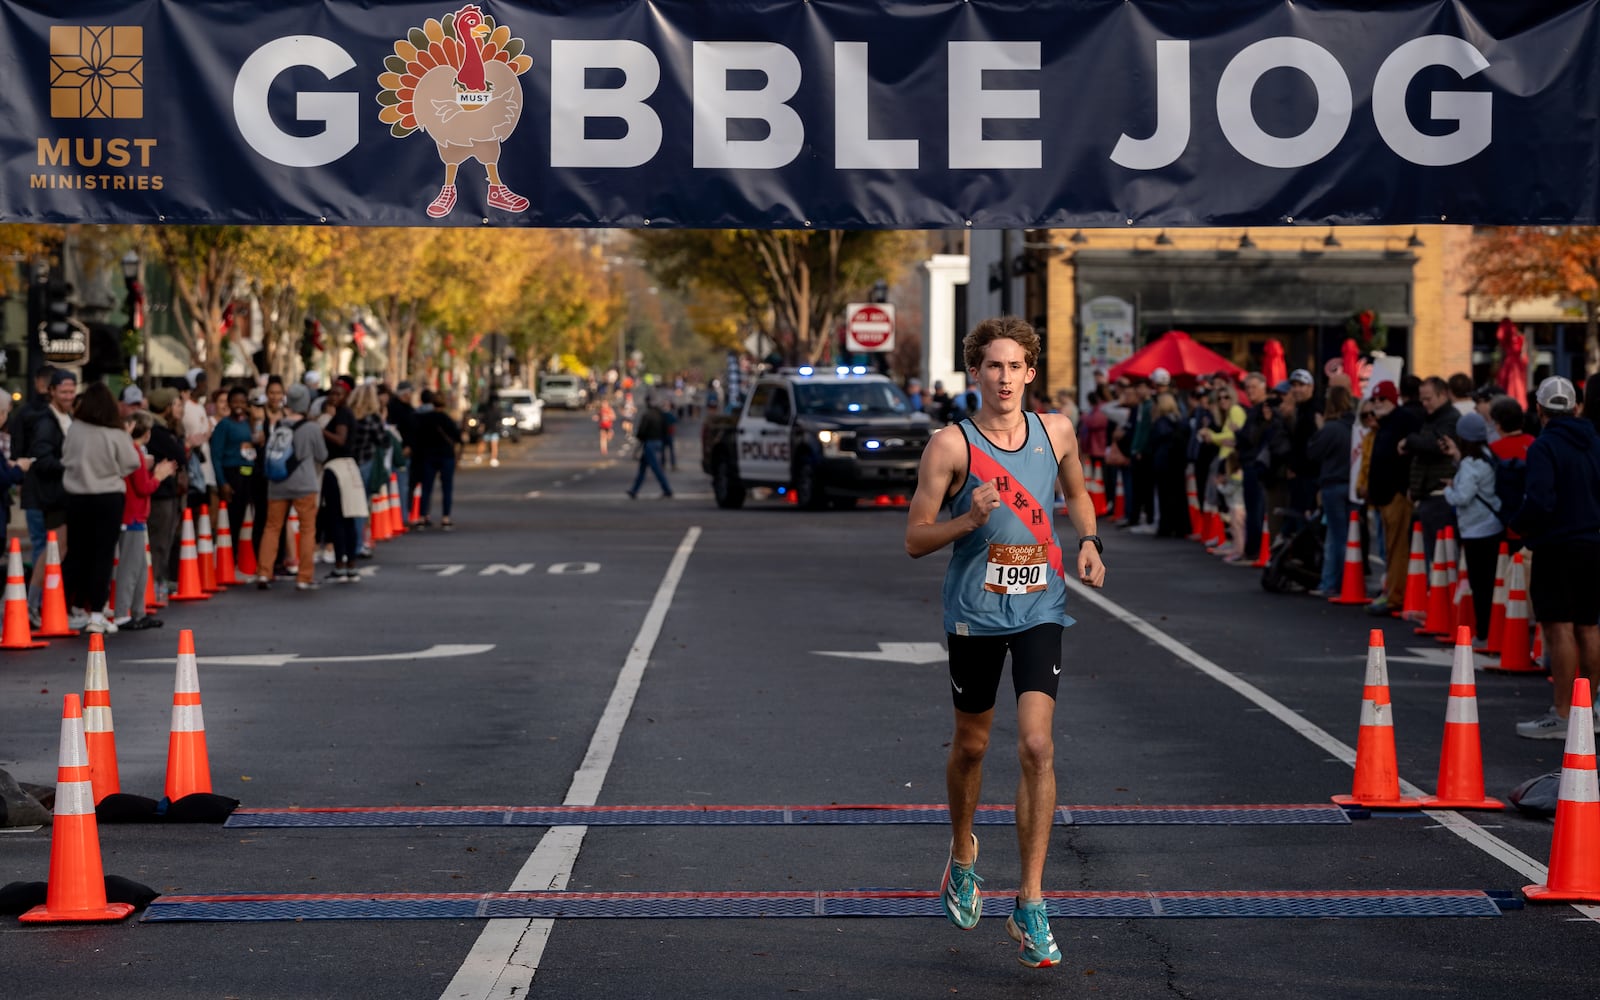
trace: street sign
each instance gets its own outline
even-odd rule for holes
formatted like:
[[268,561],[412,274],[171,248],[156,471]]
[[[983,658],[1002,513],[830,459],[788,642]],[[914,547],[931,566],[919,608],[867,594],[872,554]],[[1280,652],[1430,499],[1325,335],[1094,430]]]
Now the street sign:
[[895,348],[895,308],[892,304],[852,303],[846,306],[845,337],[845,351],[850,352],[888,352]]

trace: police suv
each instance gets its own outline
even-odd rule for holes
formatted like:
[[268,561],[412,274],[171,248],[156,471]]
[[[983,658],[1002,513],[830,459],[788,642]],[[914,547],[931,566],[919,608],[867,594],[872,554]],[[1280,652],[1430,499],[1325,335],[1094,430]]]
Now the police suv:
[[905,394],[888,378],[858,368],[817,369],[802,367],[765,374],[754,383],[738,413],[707,418],[702,427],[702,469],[711,476],[716,503],[722,508],[740,508],[751,486],[793,491],[797,502],[808,509],[853,506],[860,497],[909,496],[915,488],[918,463],[933,428],[926,414],[913,411]]

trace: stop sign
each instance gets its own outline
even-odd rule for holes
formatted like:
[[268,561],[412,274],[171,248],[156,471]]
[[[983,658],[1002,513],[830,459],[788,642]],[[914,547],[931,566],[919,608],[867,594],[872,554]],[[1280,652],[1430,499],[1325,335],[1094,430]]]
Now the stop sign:
[[852,352],[885,352],[894,350],[895,317],[893,304],[853,303],[846,307],[845,338],[845,350]]

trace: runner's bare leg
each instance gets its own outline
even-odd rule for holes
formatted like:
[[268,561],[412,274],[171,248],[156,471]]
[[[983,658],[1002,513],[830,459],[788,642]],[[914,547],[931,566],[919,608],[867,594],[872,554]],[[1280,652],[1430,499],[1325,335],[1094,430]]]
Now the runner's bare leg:
[[952,833],[952,855],[959,863],[970,864],[975,860],[973,845],[973,818],[981,797],[982,765],[989,740],[994,714],[993,708],[979,715],[955,710],[956,726],[947,763],[947,791]]
[[1052,729],[1055,700],[1042,692],[1024,691],[1018,702],[1020,778],[1017,794],[1016,817],[1021,865],[1019,897],[1024,900],[1042,899],[1042,876],[1056,805],[1056,788]]

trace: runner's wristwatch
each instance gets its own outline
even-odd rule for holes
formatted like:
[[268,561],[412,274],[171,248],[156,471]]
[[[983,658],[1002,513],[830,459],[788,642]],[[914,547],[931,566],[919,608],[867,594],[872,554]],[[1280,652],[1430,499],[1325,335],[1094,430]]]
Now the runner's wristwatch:
[[1079,537],[1078,542],[1080,550],[1083,544],[1087,542],[1092,542],[1097,550],[1097,554],[1103,555],[1103,543],[1098,535],[1086,535]]

